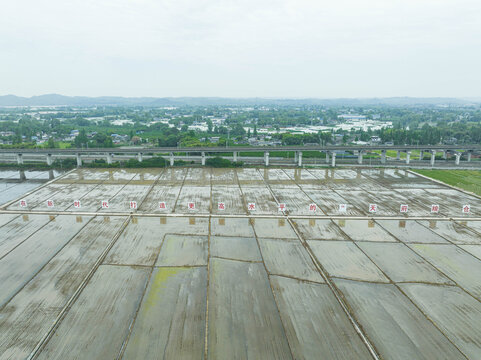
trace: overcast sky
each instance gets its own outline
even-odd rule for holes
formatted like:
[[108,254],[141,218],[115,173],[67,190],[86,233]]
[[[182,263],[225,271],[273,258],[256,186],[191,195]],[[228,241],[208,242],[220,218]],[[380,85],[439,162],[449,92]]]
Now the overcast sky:
[[108,95],[133,96],[308,97],[327,98],[347,97],[436,96],[481,97],[481,0],[168,0],[2,0],[0,10],[0,95],[9,94],[28,96],[49,93],[94,96]]

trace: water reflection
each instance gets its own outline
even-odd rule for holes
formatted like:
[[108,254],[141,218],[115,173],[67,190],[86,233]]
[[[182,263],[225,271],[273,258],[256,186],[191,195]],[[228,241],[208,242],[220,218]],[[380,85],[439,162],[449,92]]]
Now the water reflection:
[[0,205],[20,197],[24,194],[33,190],[34,189],[50,180],[52,180],[64,173],[55,170],[41,171],[19,170],[0,170]]

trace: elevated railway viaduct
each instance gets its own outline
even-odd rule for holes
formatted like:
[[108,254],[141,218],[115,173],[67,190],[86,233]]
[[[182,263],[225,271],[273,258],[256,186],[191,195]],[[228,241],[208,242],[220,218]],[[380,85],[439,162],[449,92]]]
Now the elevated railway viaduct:
[[[413,161],[419,161],[431,166],[435,166],[437,153],[442,152],[443,164],[447,164],[448,155],[454,155],[454,161],[449,162],[450,166],[468,165],[474,167],[478,167],[471,163],[472,156],[481,154],[481,145],[416,145],[394,146],[377,145],[373,146],[294,146],[272,147],[182,147],[128,148],[96,148],[74,149],[0,149],[0,161],[13,162],[23,165],[25,160],[34,161],[45,161],[48,165],[52,164],[55,158],[75,158],[78,166],[82,166],[83,160],[91,161],[97,159],[104,159],[109,165],[117,160],[136,159],[141,162],[144,158],[159,155],[169,160],[170,165],[173,166],[176,159],[199,162],[204,166],[208,157],[219,156],[238,161],[242,160],[248,163],[262,164],[266,166],[272,164],[301,166],[314,163],[309,159],[303,159],[303,152],[320,152],[325,154],[325,164],[335,167],[337,162],[336,158],[342,157],[342,162],[353,162],[362,165],[366,153],[376,151],[380,154],[378,158],[368,163],[372,165],[393,165],[404,164],[408,165]],[[276,152],[289,152],[295,154],[289,159],[271,158],[271,154]],[[239,157],[241,153],[262,153],[264,157]],[[389,157],[385,154],[389,151],[396,151],[396,157]],[[348,156],[349,160],[344,161],[346,152],[352,152],[356,157]],[[413,150],[420,153],[415,160],[412,155]],[[429,160],[424,160],[426,153],[430,154]],[[318,158],[316,164],[320,163]]]

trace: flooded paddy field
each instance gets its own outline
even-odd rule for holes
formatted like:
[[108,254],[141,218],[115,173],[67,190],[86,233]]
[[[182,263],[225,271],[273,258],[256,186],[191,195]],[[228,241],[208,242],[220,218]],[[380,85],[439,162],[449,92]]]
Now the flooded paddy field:
[[[0,359],[417,359],[480,359],[481,349],[481,199],[402,170],[352,169],[254,169],[167,168],[163,169],[78,169],[56,179],[0,207]],[[408,205],[408,212],[401,212],[401,205]],[[439,205],[438,212],[431,212],[432,205]],[[467,204],[470,212],[462,212]]]
[[15,199],[24,194],[31,191],[52,179],[56,178],[63,173],[55,170],[45,171],[11,170],[0,170],[0,205]]

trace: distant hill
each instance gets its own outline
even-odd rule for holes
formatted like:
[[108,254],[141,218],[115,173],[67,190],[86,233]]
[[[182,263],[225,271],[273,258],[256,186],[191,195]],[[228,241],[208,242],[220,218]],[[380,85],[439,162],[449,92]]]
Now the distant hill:
[[145,106],[149,107],[170,106],[207,106],[211,105],[232,106],[254,106],[267,105],[288,106],[311,105],[342,106],[364,106],[368,105],[373,106],[430,106],[445,105],[458,106],[481,103],[481,99],[439,98],[423,98],[403,97],[381,98],[355,98],[321,99],[308,98],[304,99],[274,98],[232,98],[210,97],[169,97],[165,98],[145,97],[111,97],[107,96],[101,97],[65,96],[57,94],[47,94],[45,95],[26,97],[21,97],[13,95],[0,96],[0,106],[121,106]]

